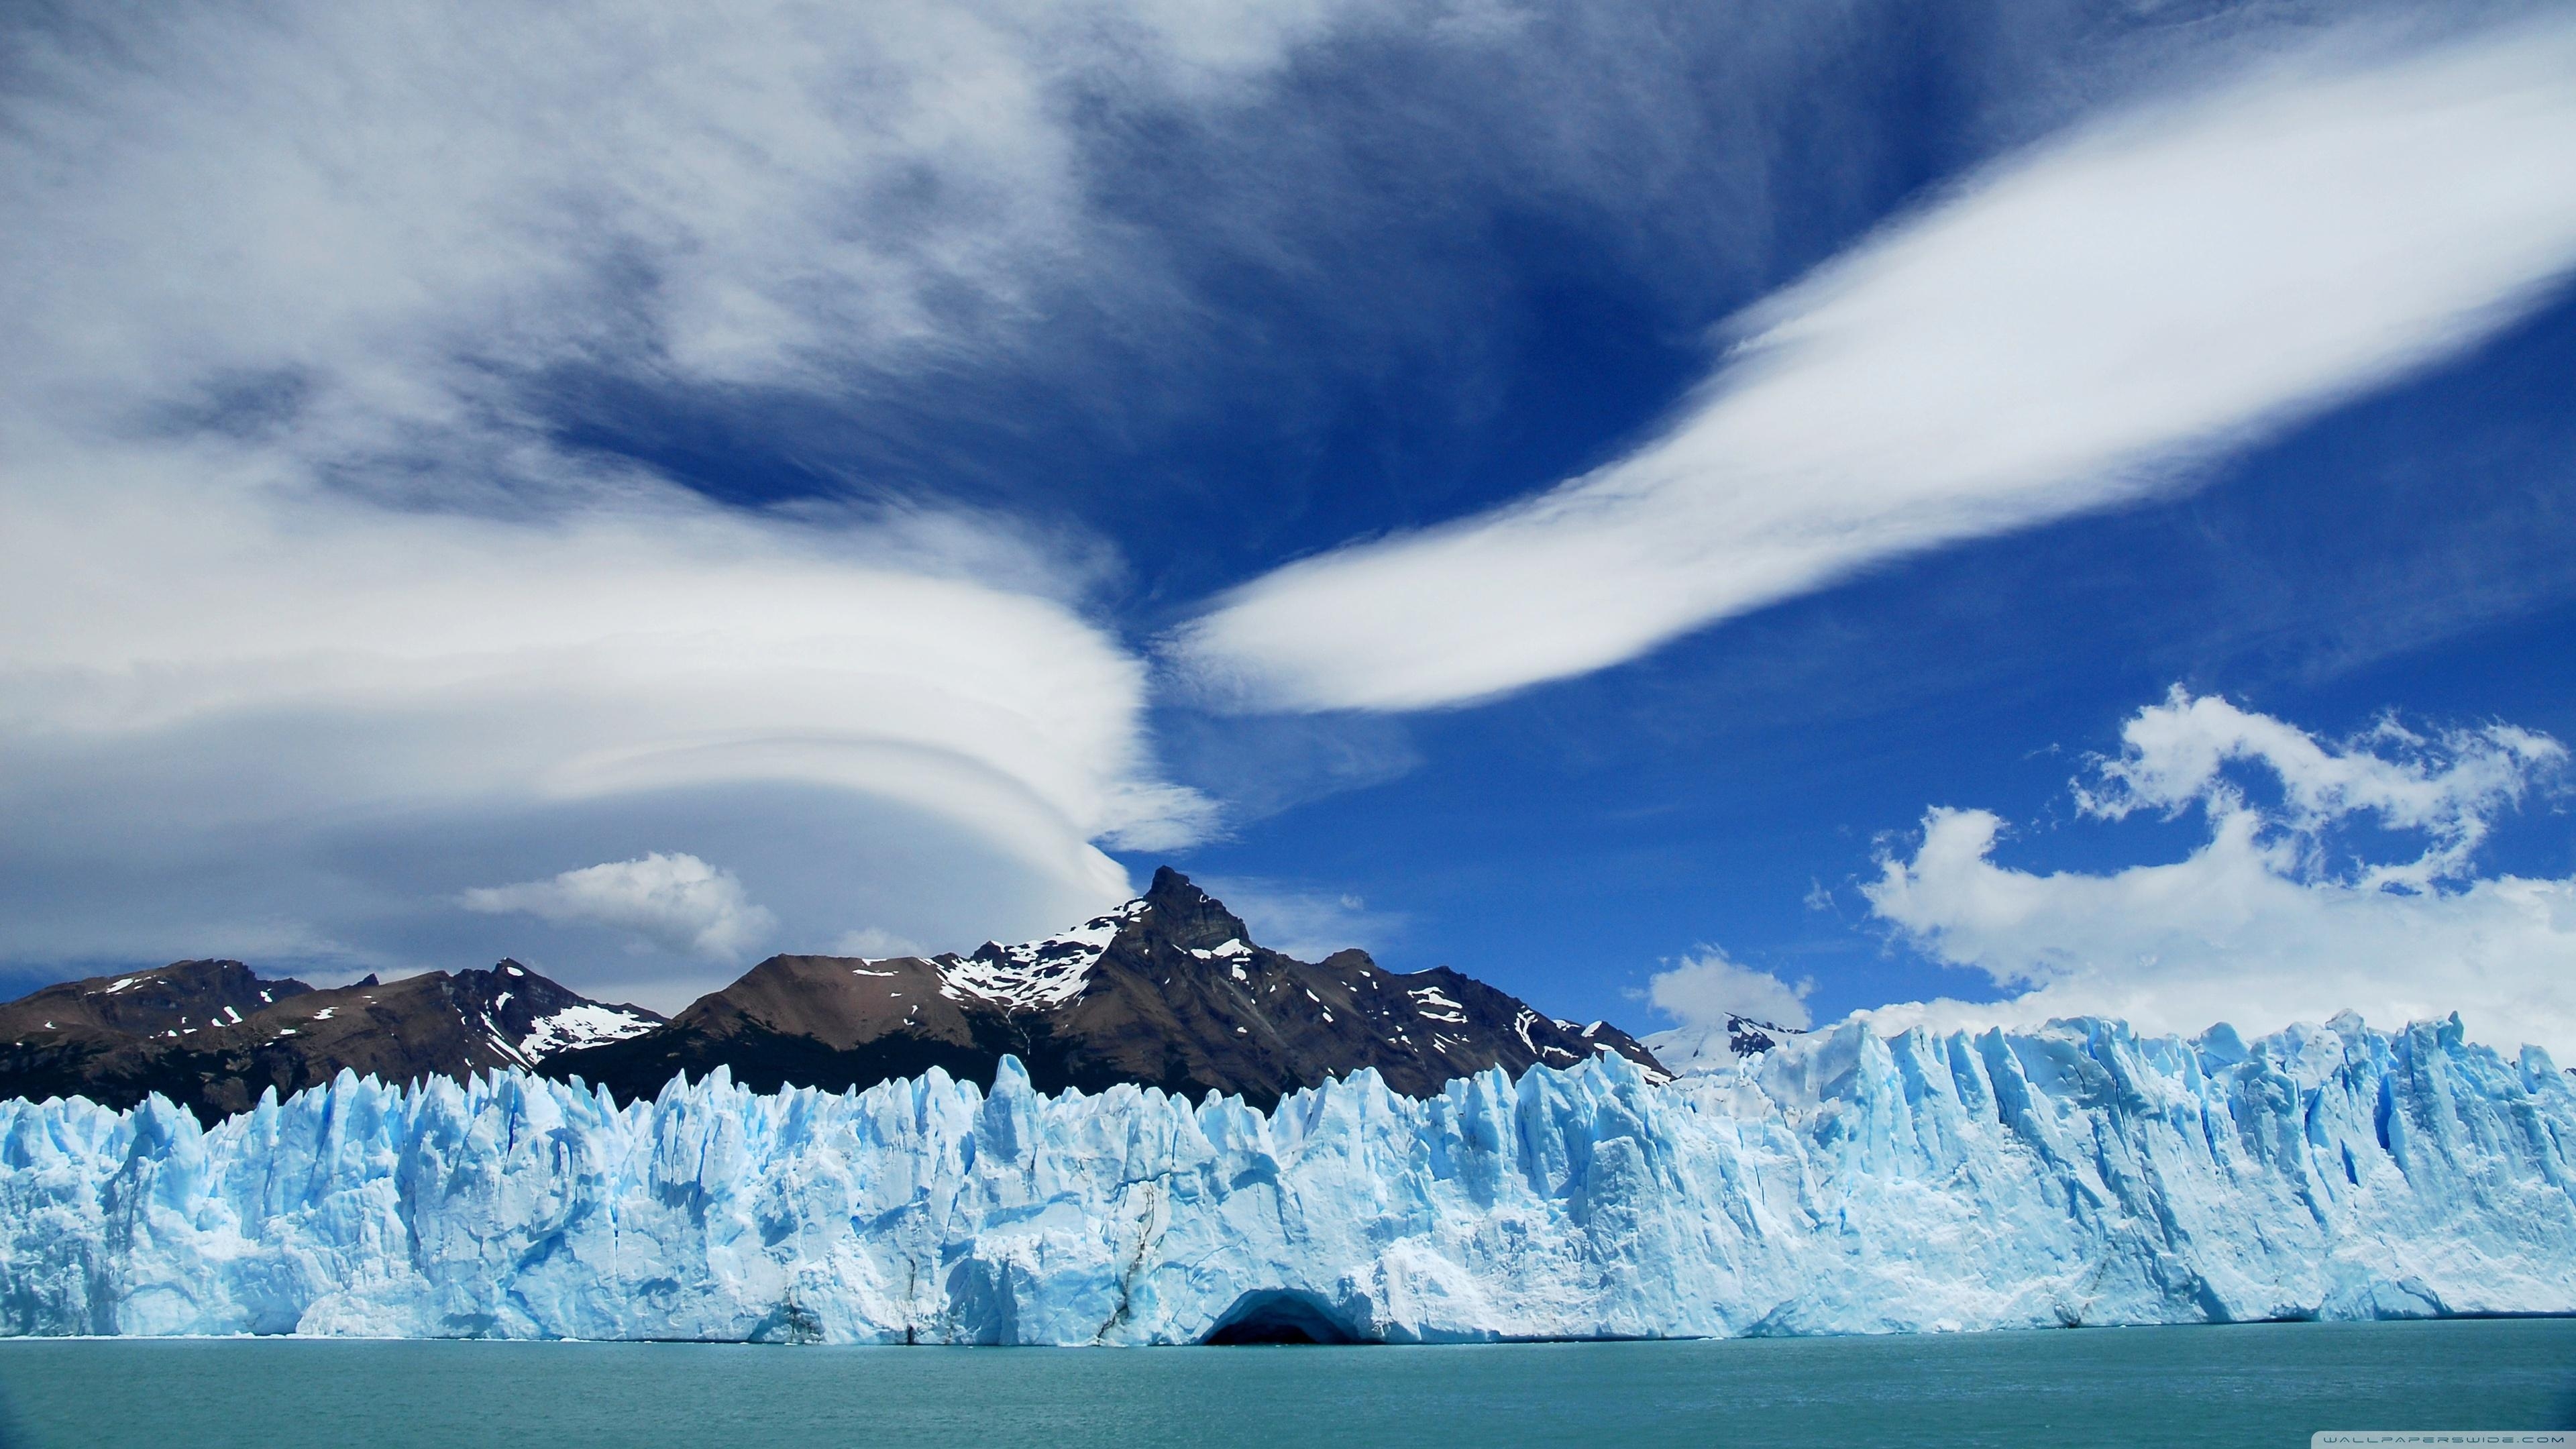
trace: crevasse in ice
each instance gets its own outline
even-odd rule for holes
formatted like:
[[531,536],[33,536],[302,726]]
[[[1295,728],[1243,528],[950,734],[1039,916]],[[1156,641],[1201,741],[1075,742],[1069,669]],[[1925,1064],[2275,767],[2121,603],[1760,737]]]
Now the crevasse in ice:
[[1713,1075],[1658,1088],[1621,1058],[1462,1079],[1430,1101],[1396,1097],[1367,1073],[1287,1098],[1274,1113],[1128,1088],[1044,1098],[1009,1063],[990,1093],[939,1074],[847,1094],[753,1094],[719,1074],[620,1109],[601,1095],[517,1073],[398,1089],[351,1077],[205,1128],[159,1100],[122,1114],[80,1101],[0,1104],[0,1310],[11,1333],[468,1335],[1085,1344],[1186,1343],[1264,1317],[1383,1340],[1789,1333],[2576,1310],[2576,1089],[2537,1048],[2511,1058],[2463,1041],[2456,1020],[2384,1034],[2346,1017],[2246,1044],[2223,1026],[2189,1043],[2090,1020],[1978,1035],[1819,1033]]

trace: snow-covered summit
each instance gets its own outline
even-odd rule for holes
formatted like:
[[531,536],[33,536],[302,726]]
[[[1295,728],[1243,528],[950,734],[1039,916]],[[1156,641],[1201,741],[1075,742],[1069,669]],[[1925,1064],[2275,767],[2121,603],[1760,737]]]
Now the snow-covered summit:
[[1007,946],[988,941],[967,958],[948,954],[934,959],[941,981],[941,991],[953,999],[973,998],[1012,1011],[1044,1011],[1070,1003],[1081,995],[1087,978],[1120,932],[1148,911],[1148,902],[1140,897],[1070,930],[1043,939]]
[[1786,1040],[1806,1034],[1806,1028],[1790,1027],[1730,1012],[1722,1021],[1690,1024],[1647,1035],[1641,1041],[1669,1069],[1680,1076],[1722,1071],[1757,1053],[1770,1051]]

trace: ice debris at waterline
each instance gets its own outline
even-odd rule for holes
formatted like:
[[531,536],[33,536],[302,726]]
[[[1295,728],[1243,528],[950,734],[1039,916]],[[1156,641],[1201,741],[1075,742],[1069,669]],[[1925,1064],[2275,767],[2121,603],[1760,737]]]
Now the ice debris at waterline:
[[2349,1017],[2246,1044],[2223,1026],[2190,1043],[2084,1020],[2021,1033],[1880,1038],[1855,1025],[1790,1043],[1721,1074],[1658,1088],[1622,1059],[1461,1079],[1429,1101],[1395,1096],[1368,1074],[1290,1096],[1269,1116],[1214,1096],[1200,1105],[1135,1088],[1044,1098],[1008,1063],[991,1093],[935,1073],[850,1094],[751,1093],[719,1075],[631,1105],[518,1073],[397,1090],[351,1076],[205,1129],[159,1099],[122,1114],[80,1100],[0,1104],[0,1311],[15,1334],[305,1334],[1118,1344],[1276,1338],[1391,1340],[1798,1333],[2576,1310],[2576,1088],[2536,1047],[2512,1061],[2462,1040],[2456,1019],[2384,1035]]

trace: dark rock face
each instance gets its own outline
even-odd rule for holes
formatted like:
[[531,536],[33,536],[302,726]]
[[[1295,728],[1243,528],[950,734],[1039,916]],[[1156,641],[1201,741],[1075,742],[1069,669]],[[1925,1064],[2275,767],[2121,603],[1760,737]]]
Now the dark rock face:
[[110,1055],[150,1039],[174,1042],[239,1022],[312,988],[296,980],[262,980],[240,961],[189,960],[150,970],[55,984],[0,1007],[0,1095],[40,1098],[88,1093]]
[[651,1096],[680,1071],[701,1077],[721,1065],[747,1086],[844,1089],[942,1068],[957,1077],[990,1082],[1004,1054],[1020,1058],[1039,1089],[1099,1091],[1126,1081],[1195,1096],[1215,1089],[1268,1108],[1287,1092],[1372,1067],[1397,1091],[1419,1096],[1487,1067],[1569,1066],[1608,1050],[1666,1075],[1648,1050],[1616,1027],[1562,1023],[1449,968],[1393,976],[1356,949],[1310,964],[1255,945],[1244,922],[1168,868],[1142,898],[1055,939],[933,958],[773,957],[667,1022],[639,1008],[592,1002],[510,960],[487,971],[444,972],[318,991],[296,981],[263,981],[238,961],[199,961],[48,987],[0,1009],[0,1096],[80,1095],[121,1108],[157,1091],[208,1120],[354,1072],[392,1082],[516,1067],[603,1084],[622,1097]]
[[918,1074],[934,1064],[959,1077],[989,1082],[1003,1054],[1019,1057],[1040,1090],[1099,1090],[1127,1081],[1194,1096],[1213,1089],[1267,1107],[1288,1091],[1372,1067],[1397,1091],[1418,1097],[1486,1067],[1568,1066],[1609,1050],[1665,1075],[1646,1048],[1606,1023],[1583,1028],[1544,1016],[1515,998],[1446,968],[1399,977],[1354,949],[1311,964],[1254,945],[1243,922],[1176,872],[1162,869],[1144,897],[1060,937],[1008,948],[990,942],[969,956],[881,959],[775,956],[726,989],[702,998],[656,1031],[546,1059],[543,1071],[605,1085],[621,1097],[651,1096],[682,1070],[699,1077],[722,1064],[740,1083],[769,1091],[788,1084],[835,1090]]
[[1780,1036],[1804,1035],[1803,1029],[1785,1027],[1756,1019],[1730,1014],[1727,1021],[1731,1049],[1740,1057],[1775,1048]]
[[313,989],[297,980],[262,980],[240,961],[191,959],[155,969],[51,985],[0,1007],[0,1036],[15,1036],[50,1021],[62,1029],[87,1029],[128,1036],[156,1036],[241,1019],[288,997]]
[[495,1068],[532,1068],[554,1051],[647,1031],[662,1020],[652,1012],[590,1001],[513,961],[482,971],[444,972],[318,991],[296,981],[263,982],[238,962],[184,962],[149,972],[52,986],[0,1009],[0,1096],[82,1095],[110,1106],[129,1107],[154,1091],[190,1108],[204,1121],[249,1108],[271,1087],[283,1095],[328,1081],[343,1069],[396,1082],[437,1075],[460,1077]]

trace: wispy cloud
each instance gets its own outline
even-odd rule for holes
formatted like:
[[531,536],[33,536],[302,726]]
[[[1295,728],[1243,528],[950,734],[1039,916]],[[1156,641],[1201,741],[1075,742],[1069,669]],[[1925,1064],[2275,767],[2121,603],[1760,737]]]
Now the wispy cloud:
[[1178,99],[1256,81],[1339,13],[1327,2],[1181,6],[1071,5],[578,3],[539,11],[476,2],[389,16],[304,0],[232,1],[13,26],[9,82],[7,294],[19,326],[48,345],[10,354],[63,392],[104,381],[118,403],[143,379],[174,399],[291,401],[317,444],[394,441],[385,430],[508,423],[506,383],[555,366],[599,366],[711,383],[845,386],[851,363],[927,365],[1005,340],[1051,275],[1114,285],[1116,246],[1086,208],[1067,109],[1085,87]]
[[[8,701],[0,725],[14,852],[114,852],[150,822],[220,853],[246,832],[299,818],[324,833],[358,820],[637,798],[683,789],[792,783],[811,787],[805,811],[851,819],[851,796],[890,801],[963,828],[1079,899],[1116,899],[1125,874],[1090,841],[1172,842],[1204,826],[1204,803],[1153,776],[1142,732],[1144,669],[1107,634],[1057,602],[879,561],[867,537],[781,525],[668,497],[530,522],[386,509],[320,494],[289,511],[224,488],[195,497],[131,475],[100,497],[20,499],[0,551],[0,613],[25,623],[0,638]],[[39,901],[14,902],[0,950],[35,948],[55,926]]]
[[1284,568],[1239,590],[1175,638],[1172,652],[1211,694],[1259,709],[1411,709],[1467,701],[1616,664],[1690,629],[1823,584],[1879,559],[2109,504],[2181,482],[2216,453],[2468,347],[2546,296],[2576,261],[2576,25],[2560,19],[2401,54],[2354,39],[2198,94],[2101,121],[2000,164],[1739,319],[1726,363],[1664,436],[1629,457],[1518,506],[1440,529],[1359,545]]
[[[2250,1032],[2354,1010],[2383,1027],[2460,1011],[2473,1035],[2507,1044],[2529,1041],[2576,1058],[2576,880],[2477,875],[2468,854],[2496,816],[2562,771],[2567,751],[2555,741],[2501,725],[2421,736],[2388,724],[2349,741],[2322,740],[2283,720],[2179,693],[2129,721],[2123,753],[2077,784],[2078,805],[2097,818],[2118,819],[2137,809],[2200,808],[2209,837],[2182,860],[2103,873],[2033,873],[1994,860],[2004,822],[1984,809],[1936,809],[1925,816],[1921,844],[1862,888],[1878,917],[1936,960],[1982,972],[2014,993],[2001,1003],[1930,1002],[1865,1013],[1883,1024],[2027,1021],[2080,1013],[2119,1017],[2149,1029],[2194,1032],[2221,1020]],[[2353,823],[2422,839],[2413,855],[2346,838]]]

